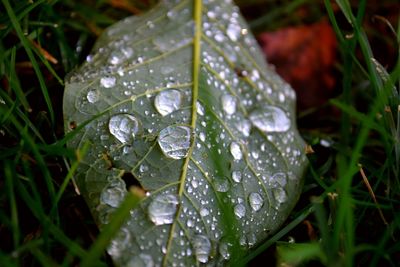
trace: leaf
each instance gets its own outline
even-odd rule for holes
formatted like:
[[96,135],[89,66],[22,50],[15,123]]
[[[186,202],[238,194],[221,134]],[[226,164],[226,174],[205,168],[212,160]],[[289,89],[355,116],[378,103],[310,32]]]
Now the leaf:
[[77,183],[101,229],[112,220],[113,213],[123,200],[130,185],[141,186],[148,194],[130,214],[129,218],[110,244],[108,252],[118,266],[167,266],[172,265],[195,266],[200,264],[217,265],[236,261],[278,229],[287,217],[299,197],[306,161],[303,142],[296,129],[294,114],[295,93],[266,63],[237,8],[226,1],[220,3],[195,1],[166,2],[160,4],[147,14],[128,18],[112,26],[100,37],[87,61],[82,67],[68,78],[64,100],[64,113],[67,132],[75,131],[67,146],[79,149],[86,141],[91,144],[90,150],[82,160],[76,174]]

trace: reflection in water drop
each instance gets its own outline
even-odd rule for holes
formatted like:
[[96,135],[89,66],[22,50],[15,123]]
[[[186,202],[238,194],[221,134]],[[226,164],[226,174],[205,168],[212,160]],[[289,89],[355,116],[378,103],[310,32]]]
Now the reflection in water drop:
[[154,224],[157,225],[171,224],[172,223],[177,209],[178,201],[177,197],[174,195],[168,194],[170,195],[159,195],[154,198],[150,204],[148,208],[149,217]]
[[141,123],[138,119],[131,115],[127,114],[119,114],[111,117],[108,125],[110,133],[122,143],[125,143],[132,142],[137,134],[141,131]]
[[196,235],[193,240],[193,246],[197,261],[199,261],[201,263],[207,263],[211,250],[211,243],[209,239],[205,236],[201,235]]
[[235,160],[239,160],[242,159],[243,156],[240,145],[236,142],[232,142],[230,146],[230,151]]
[[158,143],[161,149],[166,156],[175,159],[181,159],[186,157],[188,153],[190,147],[190,143],[191,131],[189,127],[183,126],[169,126],[160,131],[158,139]]
[[249,197],[249,201],[251,208],[255,211],[259,211],[263,205],[264,201],[260,194],[258,193],[253,193],[255,192],[251,193],[250,193]]
[[270,106],[265,106],[260,109],[258,109],[252,112],[249,117],[254,126],[260,130],[264,132],[282,132],[286,131],[290,128],[291,124],[290,120],[282,109],[278,107]]
[[226,114],[231,115],[235,113],[236,111],[236,101],[235,97],[229,94],[223,94],[221,98],[222,108]]
[[166,91],[159,92],[155,98],[154,103],[156,110],[163,116],[165,116],[177,110],[181,107],[182,100],[182,96],[180,91],[176,90],[166,90]]

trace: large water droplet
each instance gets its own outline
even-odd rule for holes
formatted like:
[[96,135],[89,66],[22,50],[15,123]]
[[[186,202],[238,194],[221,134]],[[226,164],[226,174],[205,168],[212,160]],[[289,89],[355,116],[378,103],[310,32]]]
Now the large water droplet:
[[116,78],[115,77],[107,76],[108,77],[103,77],[100,79],[100,83],[103,87],[107,88],[111,88],[115,86],[116,82]]
[[87,94],[87,98],[88,102],[93,103],[97,102],[99,100],[100,96],[100,92],[98,90],[94,89],[92,90],[90,90]]
[[196,257],[197,261],[199,261],[201,263],[207,263],[211,250],[211,243],[209,239],[205,236],[201,235],[196,235],[193,240],[193,243],[192,243]]
[[222,240],[219,245],[219,252],[224,260],[229,260],[230,256],[231,256],[230,252],[230,248],[232,245],[232,244],[227,242],[224,240]]
[[233,96],[229,94],[225,94],[221,96],[221,100],[222,106],[223,109],[226,114],[231,115],[235,113],[236,111],[236,98]]
[[197,110],[197,114],[200,114],[198,115],[203,116],[205,114],[205,110],[202,104],[198,101],[197,100],[196,106]]
[[251,207],[254,211],[258,211],[262,208],[264,201],[262,197],[259,193],[253,193],[255,192],[251,193],[250,192],[249,198],[249,202]]
[[168,90],[160,92],[155,98],[154,103],[154,104],[157,111],[163,116],[165,116],[177,110],[181,107],[182,100],[182,96],[180,91],[176,90]]
[[128,262],[126,266],[129,267],[155,267],[154,262],[151,256],[147,254],[142,253],[138,255],[136,255]]
[[224,178],[219,178],[219,177],[214,179],[215,186],[215,190],[219,192],[227,192],[229,189],[229,184],[228,180]]
[[177,209],[178,201],[177,197],[174,195],[168,194],[170,195],[159,195],[154,198],[150,204],[148,208],[149,216],[152,222],[156,225],[170,224],[172,223]]
[[243,156],[240,145],[236,142],[232,142],[230,146],[230,151],[235,160],[239,160],[242,159]]
[[239,171],[233,171],[232,173],[232,177],[233,181],[237,182],[237,183],[241,182],[242,178],[242,173]]
[[166,156],[175,159],[181,159],[186,157],[188,153],[190,147],[190,143],[191,129],[185,126],[169,126],[160,131],[158,139],[158,143],[161,149]]
[[280,108],[272,106],[264,106],[263,108],[255,110],[251,113],[249,117],[254,126],[260,130],[264,132],[282,132],[286,131],[290,128],[291,124],[290,120],[284,111]]
[[100,197],[100,202],[110,205],[112,207],[118,207],[124,198],[126,193],[125,183],[121,180],[119,179],[115,179],[108,185],[102,190]]
[[246,213],[246,209],[244,205],[241,203],[237,204],[234,208],[234,213],[239,219],[244,217]]
[[127,114],[119,114],[111,117],[108,125],[110,133],[122,143],[125,143],[132,142],[136,135],[141,132],[141,123],[138,119],[131,115]]

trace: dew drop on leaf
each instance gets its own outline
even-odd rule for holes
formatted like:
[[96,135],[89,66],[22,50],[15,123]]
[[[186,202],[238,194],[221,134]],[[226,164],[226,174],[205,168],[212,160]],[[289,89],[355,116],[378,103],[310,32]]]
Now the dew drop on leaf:
[[287,201],[287,195],[284,189],[279,187],[280,188],[274,188],[273,190],[273,194],[275,199],[278,204],[281,204]]
[[106,76],[108,77],[102,77],[100,80],[100,84],[105,88],[111,88],[115,86],[116,82],[116,78],[114,77],[110,77]]
[[241,28],[238,24],[234,23],[230,23],[228,26],[227,30],[227,34],[230,39],[235,42],[238,40],[241,34]]
[[100,96],[100,92],[98,90],[94,89],[88,92],[86,97],[87,97],[88,102],[93,103],[97,102],[99,100]]
[[165,116],[177,110],[181,107],[182,100],[182,96],[180,91],[176,90],[166,90],[166,91],[159,92],[155,98],[154,103],[156,110],[163,116]]
[[258,211],[262,208],[264,201],[261,195],[258,193],[252,192],[254,193],[250,193],[249,198],[249,202],[251,207],[254,211]]
[[242,133],[245,137],[248,137],[250,134],[251,126],[251,122],[248,120],[240,120],[236,125],[237,130]]
[[273,106],[265,106],[252,112],[249,117],[254,126],[260,130],[264,132],[282,132],[286,131],[290,128],[291,124],[290,120],[284,111],[280,108]]
[[215,186],[215,190],[219,192],[227,192],[229,189],[229,183],[227,179],[223,178],[215,178],[214,180]]
[[208,261],[211,250],[211,243],[209,239],[206,236],[202,235],[196,235],[193,239],[193,246],[197,261],[201,263],[207,263]]
[[110,133],[122,143],[129,143],[133,141],[137,134],[141,133],[141,122],[135,117],[129,114],[119,114],[111,117],[108,125]]
[[100,202],[101,202],[108,205],[112,207],[118,207],[124,198],[126,193],[126,190],[124,182],[119,179],[116,179],[103,189],[100,196]]
[[242,159],[243,156],[240,145],[236,142],[232,142],[230,146],[230,152],[232,156],[233,156],[235,160],[239,160]]
[[169,194],[167,195],[159,195],[154,198],[151,202],[148,208],[148,213],[151,220],[155,225],[159,225],[170,224],[173,222],[174,217],[177,210],[178,200],[176,196],[174,195]]
[[231,115],[235,113],[236,111],[236,101],[235,97],[229,94],[225,94],[221,96],[221,98],[222,108],[226,114]]
[[282,172],[277,172],[279,173],[276,173],[271,177],[269,182],[270,186],[274,188],[277,187],[282,187],[286,186],[287,182],[287,178],[286,174]]
[[239,171],[233,171],[232,174],[232,180],[238,183],[240,183],[242,179],[242,173]]
[[233,245],[229,243],[223,240],[222,240],[219,245],[219,252],[224,260],[229,260],[230,256],[230,247]]
[[186,157],[188,153],[190,146],[190,141],[191,131],[189,127],[185,126],[169,126],[160,131],[158,139],[158,143],[163,153],[168,157],[175,159],[181,159]]
[[237,204],[234,208],[234,213],[239,219],[244,217],[246,213],[246,209],[244,205],[241,203]]
[[197,115],[198,113],[201,117],[202,116],[206,113],[205,112],[203,105],[198,101],[197,101],[196,105],[197,111]]

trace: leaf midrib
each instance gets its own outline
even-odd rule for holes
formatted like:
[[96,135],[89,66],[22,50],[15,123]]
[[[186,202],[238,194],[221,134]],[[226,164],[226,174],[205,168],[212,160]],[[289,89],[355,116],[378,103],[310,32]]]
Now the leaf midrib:
[[[191,130],[192,128],[191,142],[187,157],[185,159],[182,168],[182,172],[180,178],[180,183],[178,193],[179,199],[181,199],[184,192],[185,181],[186,181],[188,165],[190,161],[192,154],[195,142],[195,134],[193,134],[196,127],[197,115],[197,104],[199,87],[200,69],[201,42],[202,28],[202,0],[195,0],[193,8],[193,14],[195,25],[195,31],[193,41],[193,69],[192,76],[193,74],[192,99]],[[167,266],[169,253],[171,249],[172,240],[178,220],[182,207],[180,203],[173,222],[171,226],[167,243],[167,249],[162,262],[162,266]]]

